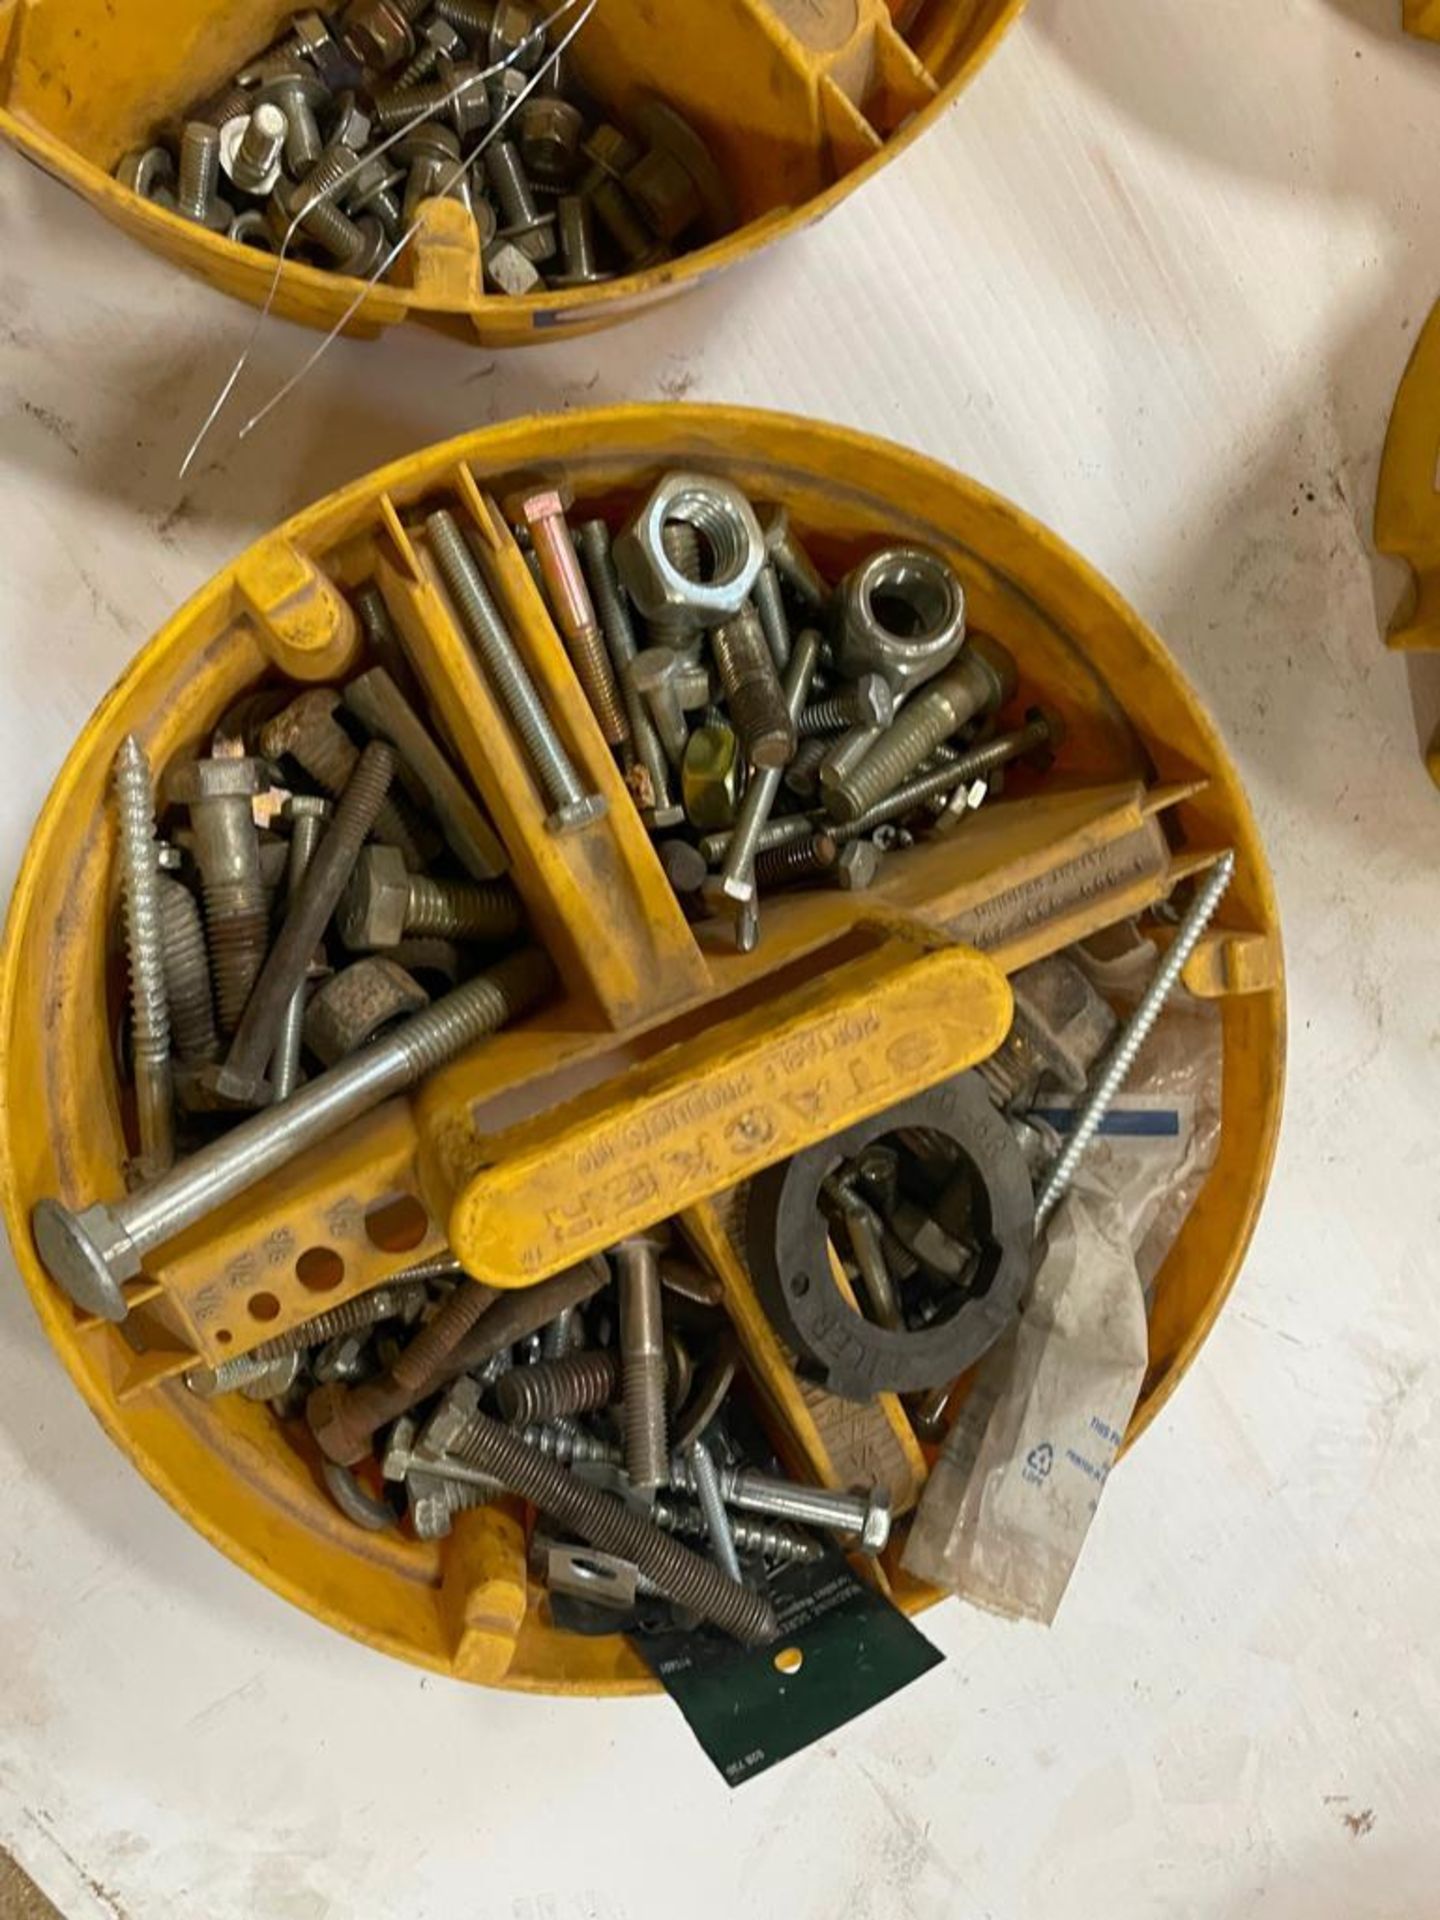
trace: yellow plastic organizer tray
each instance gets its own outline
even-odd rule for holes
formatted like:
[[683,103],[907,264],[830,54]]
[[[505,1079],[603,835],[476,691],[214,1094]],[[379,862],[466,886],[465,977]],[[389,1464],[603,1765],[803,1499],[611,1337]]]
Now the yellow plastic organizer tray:
[[[22,1270],[54,1344],[107,1431],[173,1505],[240,1565],[312,1614],[389,1653],[473,1680],[531,1689],[622,1694],[652,1685],[624,1640],[575,1638],[555,1630],[525,1568],[521,1514],[505,1504],[471,1515],[441,1544],[359,1532],[325,1495],[313,1456],[259,1404],[192,1396],[180,1377],[186,1366],[235,1354],[448,1244],[499,1285],[524,1286],[656,1220],[671,1217],[724,1287],[755,1396],[792,1471],[830,1486],[883,1479],[900,1513],[914,1506],[926,1461],[897,1399],[857,1408],[797,1382],[756,1300],[738,1248],[737,1204],[757,1168],[986,1057],[1007,1033],[1012,971],[1128,914],[1144,912],[1228,847],[1239,856],[1235,882],[1184,978],[1223,1008],[1224,1098],[1220,1159],[1155,1285],[1149,1367],[1132,1441],[1188,1367],[1233,1283],[1266,1188],[1281,1106],[1284,1030],[1281,942],[1270,879],[1247,802],[1210,719],[1157,639],[1098,577],[1045,530],[971,481],[886,443],[785,416],[685,406],[652,406],[524,420],[427,450],[348,488],[282,526],[222,572],[143,649],[85,730],[47,802],[17,885],[0,976],[4,1206]],[[123,1326],[82,1319],[39,1266],[28,1222],[42,1195],[80,1203],[122,1192],[122,1098],[109,1045],[124,999],[113,935],[117,883],[110,770],[119,741],[133,729],[158,769],[201,748],[224,710],[267,677],[329,682],[360,670],[363,650],[345,591],[373,579],[385,594],[438,725],[500,833],[535,929],[558,963],[563,996],[299,1160],[150,1257]],[[797,893],[767,901],[759,948],[740,955],[726,929],[683,918],[493,495],[539,462],[568,472],[586,509],[618,518],[675,465],[726,474],[758,501],[780,502],[830,578],[892,538],[933,544],[963,575],[973,624],[1006,644],[1020,664],[1016,713],[1042,699],[1064,715],[1068,737],[1048,774],[1023,770],[957,834],[888,860],[873,891]],[[420,504],[439,502],[480,530],[490,581],[582,775],[612,802],[603,821],[563,839],[544,831],[544,806],[454,620],[416,525]],[[908,1609],[937,1599],[898,1571],[903,1524],[880,1573]],[[424,1219],[399,1250],[377,1226],[405,1200]],[[326,1248],[324,1301],[307,1289],[293,1249]]]
[[[474,228],[461,209],[434,203],[409,257],[408,284],[377,286],[357,309],[350,330],[369,335],[412,316],[493,346],[523,344],[556,329],[575,333],[619,322],[826,213],[933,122],[971,77],[1021,10],[1024,0],[725,0],[683,0],[658,10],[652,0],[603,0],[573,45],[579,74],[602,104],[622,121],[643,97],[658,96],[680,110],[711,145],[739,209],[736,229],[660,267],[594,287],[518,299],[482,294]],[[295,0],[0,0],[0,133],[143,243],[230,293],[259,305],[272,286],[274,261],[139,198],[111,177],[121,156],[213,92],[284,28]],[[342,319],[361,283],[288,261],[281,274],[276,310],[293,319],[328,329]]]

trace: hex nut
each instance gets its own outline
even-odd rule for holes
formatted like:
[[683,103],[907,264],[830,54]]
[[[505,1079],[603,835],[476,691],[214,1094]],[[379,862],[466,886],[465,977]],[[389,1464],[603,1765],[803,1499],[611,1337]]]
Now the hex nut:
[[501,293],[513,298],[523,298],[542,286],[542,277],[536,264],[513,242],[503,238],[484,255],[485,275]]
[[895,694],[907,694],[948,666],[963,645],[966,631],[966,602],[963,587],[953,567],[941,555],[920,546],[898,546],[881,549],[848,575],[840,588],[838,631],[835,642],[835,663],[840,672],[853,680],[870,671],[882,673]]
[[414,978],[385,957],[371,956],[341,971],[316,991],[307,1008],[304,1025],[304,1042],[326,1067],[334,1065],[377,1037],[394,1022],[420,1012],[430,1004],[430,997]]
[[878,872],[880,855],[875,847],[864,841],[854,841],[842,849],[831,871],[838,886],[843,890],[864,890],[872,885]]
[[379,948],[395,948],[403,941],[410,900],[410,878],[403,854],[395,847],[376,845],[363,848],[337,910],[337,927],[344,945],[352,951],[364,952]]
[[[763,536],[752,507],[743,492],[725,480],[691,472],[667,474],[613,545],[613,556],[620,578],[646,620],[661,620],[674,629],[697,630],[718,625],[739,613],[749,598],[766,556]],[[694,527],[708,550],[710,579],[700,581],[687,579],[667,556],[662,536],[666,525],[677,522]]]

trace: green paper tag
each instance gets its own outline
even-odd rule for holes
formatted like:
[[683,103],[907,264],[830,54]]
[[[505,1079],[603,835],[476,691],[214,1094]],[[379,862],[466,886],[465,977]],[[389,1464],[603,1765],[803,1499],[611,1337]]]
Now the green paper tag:
[[635,1631],[630,1640],[677,1704],[703,1748],[731,1786],[738,1785],[820,1739],[903,1688],[940,1663],[944,1657],[891,1602],[859,1580],[839,1550],[830,1547],[819,1562],[788,1567],[770,1576],[769,1590],[781,1624],[781,1635],[769,1648],[745,1648],[712,1629]]

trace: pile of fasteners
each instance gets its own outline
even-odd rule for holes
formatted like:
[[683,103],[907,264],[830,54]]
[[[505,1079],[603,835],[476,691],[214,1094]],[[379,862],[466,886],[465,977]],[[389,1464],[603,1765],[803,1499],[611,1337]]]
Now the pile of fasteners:
[[516,298],[545,289],[580,288],[662,263],[678,244],[715,237],[734,222],[728,190],[704,141],[674,109],[653,97],[637,105],[628,131],[609,123],[582,89],[567,60],[547,56],[548,14],[515,0],[353,0],[337,21],[313,11],[296,15],[284,37],[237,72],[231,84],[184,116],[176,139],[126,153],[116,176],[133,191],[244,245],[312,260],[349,276],[370,277],[414,225],[421,205],[432,198],[458,200],[475,221],[488,286]]
[[759,512],[735,485],[713,476],[679,471],[666,476],[614,540],[605,521],[587,519],[570,535],[568,489],[548,484],[515,491],[506,502],[603,735],[617,753],[675,891],[698,915],[731,912],[742,951],[758,943],[760,893],[801,883],[862,890],[874,883],[884,854],[951,831],[998,787],[1006,765],[1022,757],[1047,767],[1064,730],[1058,715],[1033,708],[1009,733],[996,733],[997,717],[1016,689],[1015,663],[998,643],[967,632],[964,587],[944,557],[917,546],[885,546],[832,588],[821,576],[780,506]]

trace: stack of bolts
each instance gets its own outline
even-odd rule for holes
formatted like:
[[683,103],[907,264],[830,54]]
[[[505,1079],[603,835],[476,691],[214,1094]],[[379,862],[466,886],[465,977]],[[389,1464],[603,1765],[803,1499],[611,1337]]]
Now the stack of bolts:
[[429,198],[458,199],[475,220],[488,286],[509,297],[584,287],[665,262],[678,242],[714,239],[734,218],[726,185],[704,142],[672,109],[651,100],[638,113],[637,138],[589,116],[564,64],[541,73],[551,19],[544,9],[510,0],[353,0],[335,24],[315,12],[298,14],[281,38],[184,119],[175,151],[160,143],[126,153],[116,175],[131,190],[241,244],[274,253],[288,236],[287,252],[355,277],[372,275]]

